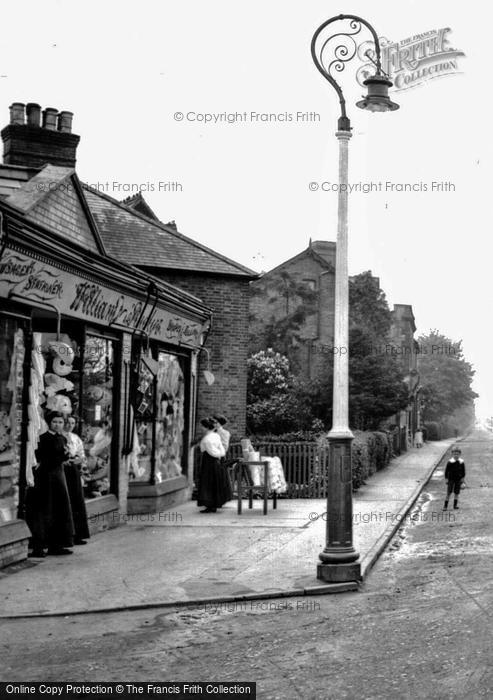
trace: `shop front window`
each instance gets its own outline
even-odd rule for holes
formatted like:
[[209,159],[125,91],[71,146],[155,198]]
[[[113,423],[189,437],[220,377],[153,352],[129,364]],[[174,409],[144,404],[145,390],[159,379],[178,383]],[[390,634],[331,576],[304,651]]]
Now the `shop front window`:
[[155,408],[155,376],[149,368],[144,359],[139,359],[138,380],[135,396],[134,408],[136,428],[138,439],[138,465],[135,476],[136,480],[147,482],[151,480],[153,452],[153,439]]
[[184,455],[185,413],[185,381],[183,359],[177,355],[163,351],[157,351],[157,358],[147,362],[145,357],[139,358],[137,383],[133,401],[136,430],[139,442],[137,459],[138,465],[131,475],[137,482],[158,483],[181,475]]
[[114,340],[87,334],[85,343],[81,382],[81,408],[80,415],[82,428],[81,433],[87,460],[86,495],[93,497],[106,494],[110,489],[110,472],[113,414],[114,366]]
[[41,422],[38,433],[44,432],[47,428],[44,418],[47,412],[54,411],[73,416],[76,421],[75,431],[82,439],[87,463],[83,474],[86,498],[107,494],[110,489],[110,469],[112,434],[114,347],[114,340],[87,333],[84,345],[82,344],[83,326],[73,324],[72,328],[60,334],[43,331],[34,333],[33,346],[33,371],[40,386],[40,394],[37,400]]
[[182,472],[183,444],[184,439],[185,419],[184,405],[185,401],[185,385],[183,372],[178,356],[159,351],[158,358],[158,369],[156,386],[158,406],[157,417],[156,444],[156,482],[179,476]]
[[18,502],[19,464],[19,432],[22,414],[22,369],[24,357],[24,338],[22,329],[17,330],[17,325],[14,320],[1,318],[0,323],[0,523],[9,521],[15,518]]

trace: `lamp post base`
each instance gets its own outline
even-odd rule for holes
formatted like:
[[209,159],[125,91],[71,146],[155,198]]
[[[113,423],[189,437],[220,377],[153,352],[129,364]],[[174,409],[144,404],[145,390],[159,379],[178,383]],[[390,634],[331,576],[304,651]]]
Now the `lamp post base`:
[[359,562],[353,562],[351,563],[327,564],[317,564],[317,579],[321,580],[328,583],[336,583],[354,581],[361,581],[361,568]]
[[348,428],[342,429],[337,426],[329,434],[329,454],[327,500],[326,545],[319,555],[319,562],[317,566],[317,578],[327,582],[333,583],[360,580],[360,573],[359,552],[353,547],[352,528],[352,486],[351,447],[353,436]]

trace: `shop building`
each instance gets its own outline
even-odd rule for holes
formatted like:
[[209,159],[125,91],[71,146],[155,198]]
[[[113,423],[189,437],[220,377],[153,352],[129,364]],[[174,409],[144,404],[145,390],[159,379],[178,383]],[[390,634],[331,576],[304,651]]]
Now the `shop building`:
[[10,124],[1,131],[4,147],[4,164],[0,166],[0,567],[25,558],[30,534],[24,519],[25,496],[36,462],[35,451],[47,408],[76,416],[91,475],[86,503],[92,532],[118,525],[125,513],[158,511],[190,498],[192,486],[192,440],[198,384],[198,357],[211,326],[211,310],[195,296],[110,255],[74,168],[79,137],[71,132],[72,113],[48,109],[42,111],[37,104],[12,104]]
[[[198,356],[198,388],[197,421],[206,416],[221,413],[228,417],[228,428],[236,440],[245,436],[246,410],[250,283],[259,277],[257,273],[186,236],[178,230],[175,222],[162,223],[140,193],[121,202],[96,189],[87,189],[86,199],[108,252],[116,258],[136,266],[145,272],[199,298],[212,310],[212,321],[204,350]],[[210,372],[215,378],[213,384],[207,381]]]

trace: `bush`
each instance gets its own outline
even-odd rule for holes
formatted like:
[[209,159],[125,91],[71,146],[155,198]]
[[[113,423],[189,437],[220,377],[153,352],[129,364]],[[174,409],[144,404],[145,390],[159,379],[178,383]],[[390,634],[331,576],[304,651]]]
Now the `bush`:
[[352,460],[353,490],[357,490],[371,475],[387,466],[393,456],[392,435],[389,433],[378,431],[356,431],[352,451]]
[[282,443],[305,442],[316,442],[325,435],[319,431],[300,431],[293,431],[280,434],[275,434],[269,433],[264,435],[257,433],[253,435],[248,435],[249,438],[254,445],[257,443],[276,443],[280,442]]
[[277,395],[269,398],[260,400],[247,406],[246,415],[248,430],[257,433],[262,430],[266,430],[270,433],[282,433],[296,427],[298,420],[296,408],[293,404],[292,397]]
[[430,421],[425,424],[426,434],[426,439],[430,441],[439,440],[441,439],[441,431],[439,423],[434,421]]

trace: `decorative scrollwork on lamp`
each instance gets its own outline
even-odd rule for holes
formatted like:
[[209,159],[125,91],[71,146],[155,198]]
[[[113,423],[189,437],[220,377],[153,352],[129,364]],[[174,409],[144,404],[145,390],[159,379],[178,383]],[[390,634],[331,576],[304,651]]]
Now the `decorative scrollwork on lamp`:
[[[343,131],[351,131],[350,122],[347,116],[345,99],[341,87],[335,77],[343,72],[348,64],[357,56],[361,59],[360,48],[355,38],[361,33],[364,27],[369,30],[373,38],[372,49],[364,51],[364,55],[370,62],[359,68],[358,75],[360,79],[364,77],[362,84],[368,88],[368,94],[357,103],[358,107],[371,111],[392,111],[400,108],[397,104],[391,101],[388,95],[388,90],[393,84],[382,70],[381,63],[381,53],[379,39],[374,29],[365,19],[352,15],[339,15],[326,21],[318,28],[313,37],[311,47],[312,58],[318,70],[337,92],[341,108],[341,116],[338,122],[338,130]],[[323,36],[329,26],[336,22],[346,22],[346,28],[330,34],[326,37]],[[372,74],[369,70],[370,63],[374,65],[376,69]]]

